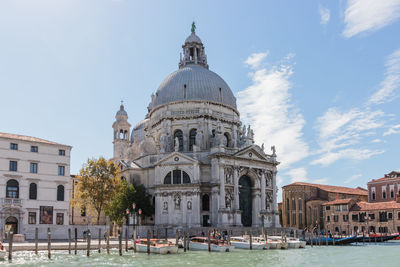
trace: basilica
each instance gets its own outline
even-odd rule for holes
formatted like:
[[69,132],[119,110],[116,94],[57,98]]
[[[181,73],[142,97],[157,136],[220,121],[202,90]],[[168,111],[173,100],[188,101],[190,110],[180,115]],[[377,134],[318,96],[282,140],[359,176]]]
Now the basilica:
[[276,178],[278,161],[276,159],[275,147],[271,147],[271,153],[264,152],[264,145],[258,146],[254,141],[254,132],[251,126],[242,125],[236,103],[236,99],[227,83],[217,74],[209,70],[204,45],[192,26],[192,31],[183,44],[183,49],[177,70],[166,77],[157,90],[152,96],[145,119],[134,126],[131,132],[127,113],[122,103],[115,117],[116,119],[112,126],[114,135],[114,160],[120,163],[123,177],[133,183],[143,184],[152,196],[155,207],[154,224],[160,227],[189,227],[212,226],[217,227],[240,226],[251,226],[280,227],[277,209],[277,193]]

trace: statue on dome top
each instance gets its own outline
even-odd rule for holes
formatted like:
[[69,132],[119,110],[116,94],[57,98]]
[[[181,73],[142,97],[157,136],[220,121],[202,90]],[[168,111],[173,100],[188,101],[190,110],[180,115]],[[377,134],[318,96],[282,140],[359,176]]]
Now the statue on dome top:
[[195,33],[196,27],[194,20],[192,23],[191,30],[192,33]]

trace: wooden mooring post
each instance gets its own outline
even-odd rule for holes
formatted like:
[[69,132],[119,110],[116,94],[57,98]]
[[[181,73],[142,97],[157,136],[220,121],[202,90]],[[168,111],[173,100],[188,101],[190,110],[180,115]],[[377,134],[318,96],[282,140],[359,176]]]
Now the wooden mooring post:
[[35,228],[35,254],[38,255],[38,228]]
[[328,232],[326,230],[326,244],[328,247]]
[[230,235],[230,231],[228,228],[227,233],[227,243],[230,247],[231,242],[230,241],[231,233]]
[[76,256],[77,252],[77,241],[78,237],[77,232],[77,228],[74,229],[74,235],[75,239],[74,242],[75,240],[74,253]]
[[125,250],[127,253],[128,249],[128,226],[126,226],[125,233]]
[[159,239],[160,239],[160,230],[161,229],[157,228],[157,232],[155,233],[157,233],[156,238]]
[[71,230],[69,227],[68,232],[68,253],[71,254]]
[[49,227],[48,230],[48,258],[51,259],[51,232]]
[[190,231],[187,231],[187,239],[186,237],[187,247],[186,245],[188,251],[189,250],[190,250],[189,242],[190,240],[189,235],[190,237]]
[[91,243],[91,233],[89,229],[87,236],[87,257],[91,256],[90,255]]
[[110,231],[111,230],[107,229],[106,234],[106,250],[108,255],[110,252],[109,239],[110,235]]
[[168,229],[166,228],[164,228],[164,234],[165,240],[168,240]]
[[208,251],[211,252],[211,243],[210,236],[211,234],[209,229],[208,232]]
[[176,230],[176,234],[175,245],[178,246],[179,242],[179,230]]
[[13,231],[11,231],[13,230],[9,231],[8,236],[9,247],[8,256],[8,260],[11,261],[12,261],[12,257],[13,245]]
[[101,253],[101,228],[99,228],[98,233],[98,253]]
[[147,254],[150,254],[150,233],[151,235],[150,230],[148,230],[147,235]]
[[186,252],[187,248],[187,239],[186,241],[187,237],[187,234],[185,230],[184,232],[184,245],[183,243],[184,248],[184,252]]
[[133,248],[135,254],[136,252],[136,226],[134,226],[133,233]]
[[250,250],[252,250],[252,233],[251,229],[249,234],[250,246]]
[[310,241],[311,247],[313,247],[314,239],[314,235],[312,230],[310,233]]
[[122,230],[118,229],[118,234],[119,250],[119,255],[122,256],[122,236],[121,231]]

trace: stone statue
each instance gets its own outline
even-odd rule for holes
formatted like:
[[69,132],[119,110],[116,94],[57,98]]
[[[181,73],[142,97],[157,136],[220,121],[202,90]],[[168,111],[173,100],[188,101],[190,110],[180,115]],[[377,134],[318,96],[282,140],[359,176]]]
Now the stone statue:
[[163,205],[163,211],[168,211],[168,202],[164,202]]
[[175,137],[175,140],[174,151],[177,152],[179,151],[179,138],[177,137]]
[[254,138],[254,133],[253,129],[251,129],[249,135],[249,137],[252,141]]
[[187,209],[190,210],[192,209],[192,203],[193,202],[189,201],[187,203]]
[[241,133],[241,137],[244,138],[246,135],[246,125],[243,125]]
[[196,27],[194,20],[192,23],[191,30],[192,33],[195,33]]
[[247,137],[250,138],[251,131],[251,127],[252,126],[248,125],[247,130]]
[[276,156],[276,150],[275,146],[271,146],[272,156]]
[[202,130],[198,130],[196,133],[195,142],[196,146],[201,149],[202,148],[203,140],[203,132]]
[[261,149],[264,153],[264,143],[262,143]]
[[175,209],[180,209],[181,198],[179,194],[177,194],[174,199],[175,207]]

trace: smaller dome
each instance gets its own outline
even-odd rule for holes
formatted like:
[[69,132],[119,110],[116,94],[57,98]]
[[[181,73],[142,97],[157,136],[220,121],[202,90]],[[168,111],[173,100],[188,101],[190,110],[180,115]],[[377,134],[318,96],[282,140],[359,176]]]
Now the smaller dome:
[[127,112],[124,110],[124,108],[123,104],[120,105],[120,109],[116,114],[116,116],[128,116]]
[[193,32],[192,31],[191,35],[186,38],[185,43],[197,43],[202,44],[202,42],[200,38]]

